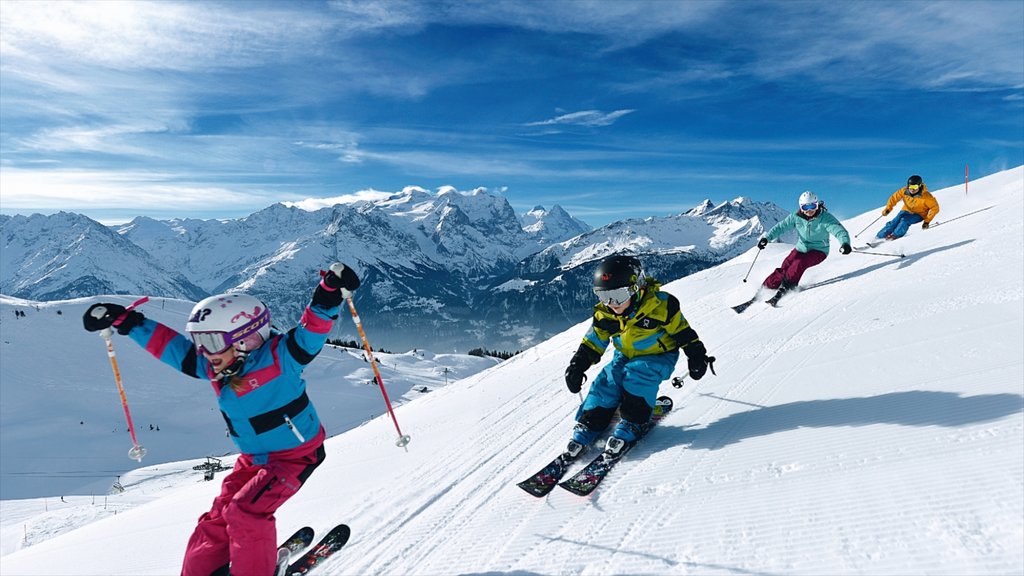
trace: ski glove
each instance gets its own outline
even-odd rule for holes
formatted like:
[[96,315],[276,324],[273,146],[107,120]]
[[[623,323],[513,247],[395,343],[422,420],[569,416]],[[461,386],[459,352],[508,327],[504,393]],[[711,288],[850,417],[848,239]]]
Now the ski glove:
[[126,335],[136,326],[142,324],[145,318],[143,314],[134,310],[126,312],[126,308],[120,305],[111,303],[98,303],[91,306],[83,315],[83,323],[85,330],[92,332],[99,331],[109,328],[114,327],[120,335]]
[[840,248],[840,252],[844,255],[846,255],[852,252],[852,248],[850,244],[848,243],[843,243]]
[[339,306],[343,300],[351,297],[353,291],[359,287],[360,281],[354,270],[337,261],[326,272],[322,272],[323,277],[316,289],[312,299],[313,303],[328,308],[333,308]]
[[688,369],[690,377],[694,380],[699,380],[706,374],[709,364],[714,361],[714,357],[708,357],[706,348],[703,343],[698,340],[690,343],[682,349],[688,358]]
[[762,238],[758,241],[757,245],[758,249],[762,250],[766,247],[768,243],[768,239],[766,238]]
[[600,359],[600,355],[582,343],[573,357],[565,373],[565,379],[568,390],[572,393],[579,393],[585,380],[585,371]]
[[882,214],[883,217],[888,215],[891,211],[891,209],[885,208],[887,209],[883,209]]
[[928,229],[930,225],[929,222],[925,221],[922,224],[922,229]]

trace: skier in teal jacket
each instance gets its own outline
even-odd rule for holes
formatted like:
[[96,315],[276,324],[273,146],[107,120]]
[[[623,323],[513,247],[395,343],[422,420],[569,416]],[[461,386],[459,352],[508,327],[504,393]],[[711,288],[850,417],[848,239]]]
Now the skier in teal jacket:
[[770,241],[775,240],[791,229],[795,229],[798,237],[796,245],[780,266],[773,271],[763,282],[763,286],[769,289],[779,291],[768,302],[773,305],[788,291],[796,287],[806,269],[819,264],[826,259],[829,251],[830,235],[835,237],[841,244],[840,252],[845,255],[852,251],[849,233],[837,219],[825,210],[824,205],[813,192],[806,191],[801,194],[799,201],[799,210],[791,214],[771,228],[768,232],[758,243],[758,249],[764,249]]

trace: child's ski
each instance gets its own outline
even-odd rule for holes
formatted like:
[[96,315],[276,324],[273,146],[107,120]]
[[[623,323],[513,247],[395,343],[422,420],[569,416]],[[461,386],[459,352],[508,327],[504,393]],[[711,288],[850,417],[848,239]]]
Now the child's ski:
[[314,546],[290,565],[285,574],[289,576],[303,575],[308,573],[343,547],[348,542],[351,532],[349,527],[344,524],[340,524],[334,528]]

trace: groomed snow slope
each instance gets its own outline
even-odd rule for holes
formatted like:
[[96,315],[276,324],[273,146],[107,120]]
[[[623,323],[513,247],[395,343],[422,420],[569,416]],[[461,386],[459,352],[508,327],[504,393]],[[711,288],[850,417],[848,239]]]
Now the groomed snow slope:
[[[746,299],[791,247],[773,244],[760,255],[747,284],[741,282],[757,251],[665,286],[681,300],[684,313],[717,359],[718,375],[661,390],[676,399],[676,410],[622,463],[591,498],[582,499],[560,490],[541,500],[531,498],[513,485],[563,448],[579,398],[565,391],[561,373],[587,327],[586,322],[504,363],[402,407],[397,416],[413,439],[406,452],[395,447],[384,423],[360,427],[329,441],[327,461],[277,516],[281,533],[308,523],[322,532],[340,520],[351,524],[354,536],[345,551],[323,566],[320,574],[1018,574],[1024,571],[1024,283],[1024,167],[972,182],[968,197],[961,186],[935,192],[943,207],[937,225],[871,251],[906,254],[905,258],[833,252],[824,263],[805,274],[803,291],[784,299],[777,310],[758,303],[740,316],[728,307]],[[196,517],[206,509],[219,486],[190,482],[166,490],[166,497],[1,558],[2,574],[175,574]],[[844,222],[853,235],[878,216],[874,211]]]

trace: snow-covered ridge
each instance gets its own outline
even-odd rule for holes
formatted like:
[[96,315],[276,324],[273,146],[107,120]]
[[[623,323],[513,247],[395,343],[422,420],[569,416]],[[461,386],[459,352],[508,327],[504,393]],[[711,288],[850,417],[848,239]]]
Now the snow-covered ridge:
[[617,250],[629,250],[664,261],[663,277],[675,278],[726,259],[749,247],[761,232],[785,214],[773,205],[748,203],[724,215],[716,214],[735,201],[706,211],[612,225],[593,230],[557,205],[516,215],[504,197],[479,188],[465,193],[446,186],[434,193],[416,186],[394,193],[365,193],[328,206],[275,205],[236,220],[178,219],[163,221],[142,217],[110,230],[80,215],[18,216],[0,221],[3,247],[0,263],[0,293],[37,300],[66,299],[104,293],[127,293],[197,300],[209,294],[240,289],[264,299],[284,323],[295,322],[321,267],[337,259],[352,265],[366,281],[355,300],[367,321],[376,326],[379,344],[398,351],[419,347],[442,349],[522,349],[568,327],[589,313],[590,293],[584,289],[565,297],[562,283],[551,284],[567,268],[582,267],[575,274],[584,277],[592,262]]

